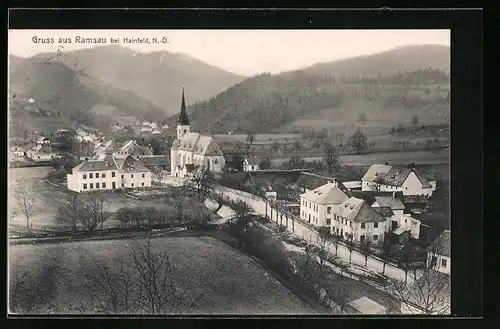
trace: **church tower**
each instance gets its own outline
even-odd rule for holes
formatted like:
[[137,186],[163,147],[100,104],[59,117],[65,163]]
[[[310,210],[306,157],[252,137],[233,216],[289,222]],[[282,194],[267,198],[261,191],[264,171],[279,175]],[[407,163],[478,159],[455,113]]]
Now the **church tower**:
[[184,91],[184,87],[182,87],[182,94],[181,109],[178,121],[177,132],[177,137],[180,141],[181,140],[185,134],[190,132],[190,128],[189,121],[186,109]]

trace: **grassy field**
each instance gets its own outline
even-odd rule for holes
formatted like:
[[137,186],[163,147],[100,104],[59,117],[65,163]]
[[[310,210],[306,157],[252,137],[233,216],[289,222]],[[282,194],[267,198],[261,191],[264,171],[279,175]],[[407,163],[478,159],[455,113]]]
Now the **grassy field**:
[[[177,269],[175,276],[180,282],[189,286],[193,294],[204,293],[201,299],[193,308],[192,313],[215,314],[304,314],[313,312],[281,285],[262,268],[249,258],[223,243],[211,237],[160,238],[153,240],[154,248],[166,250]],[[22,271],[28,272],[28,285],[44,284],[52,288],[44,290],[51,294],[46,302],[52,305],[54,312],[65,313],[70,312],[70,305],[75,305],[80,301],[89,302],[83,290],[86,277],[85,273],[92,270],[92,264],[97,260],[104,261],[110,264],[131,264],[130,249],[136,241],[122,240],[112,241],[75,242],[59,245],[9,246],[9,278],[14,278]],[[43,264],[50,265],[50,276],[44,278]]]
[[[50,185],[44,180],[48,173],[54,170],[52,167],[33,167],[29,168],[13,168],[9,169],[8,176],[9,192],[8,205],[11,209],[17,207],[14,191],[19,187],[23,186],[27,187],[35,196],[37,200],[37,206],[40,211],[37,215],[32,218],[33,228],[38,228],[42,225],[54,225],[53,219],[56,208],[56,204],[55,200],[62,200],[67,194],[68,190]],[[110,192],[106,194],[106,207],[108,211],[113,212],[122,207],[149,206],[162,204],[162,199],[137,200],[127,197],[120,193]],[[25,225],[25,217],[19,213],[12,220],[13,224]],[[114,223],[108,221],[107,225],[113,225]]]

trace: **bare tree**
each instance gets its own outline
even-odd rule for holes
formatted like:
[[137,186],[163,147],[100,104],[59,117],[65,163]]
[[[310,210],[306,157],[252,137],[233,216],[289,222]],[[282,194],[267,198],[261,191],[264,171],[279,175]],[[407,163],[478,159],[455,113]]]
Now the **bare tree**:
[[331,173],[335,170],[338,170],[340,166],[339,156],[334,146],[328,143],[329,144],[325,144],[324,149],[324,153],[323,157],[326,164],[330,173]]
[[408,274],[414,259],[414,249],[411,244],[407,241],[406,241],[398,248],[397,252],[400,268],[401,266],[405,273],[405,278],[404,282],[406,286],[407,282]]
[[[408,286],[404,281],[390,278],[391,285],[387,288],[397,303],[399,303],[403,313],[416,314],[443,315],[450,314],[450,307],[451,301],[450,290],[451,288],[449,275],[441,273],[430,268],[426,268],[421,275],[412,285]],[[413,269],[415,277],[417,269]]]
[[110,215],[106,208],[104,196],[99,192],[90,192],[85,201],[84,207],[84,211],[82,217],[82,223],[85,228],[90,231],[95,230],[100,223],[101,225],[101,229],[104,222],[109,219]]
[[30,222],[31,218],[39,213],[40,209],[37,204],[37,200],[35,194],[31,192],[28,188],[22,187],[17,189],[15,197],[16,198],[16,202],[19,208],[21,213],[25,216],[26,220],[26,226],[30,228]]
[[352,233],[347,235],[346,246],[349,252],[349,264],[351,264],[352,258],[352,251],[353,251],[355,247],[353,241],[353,235]]
[[213,185],[215,182],[215,178],[213,174],[209,171],[203,168],[198,168],[192,175],[189,179],[186,186],[187,190],[198,196],[203,203],[207,197],[213,192]]
[[85,204],[83,199],[79,193],[69,192],[65,198],[59,201],[56,212],[55,217],[56,223],[69,225],[72,227],[73,233],[76,233],[78,224],[82,222],[83,217],[85,210]]
[[367,145],[367,140],[366,138],[359,128],[358,128],[356,132],[350,137],[349,142],[350,146],[355,149],[356,149],[358,155],[359,153],[360,155],[360,151],[366,149]]
[[364,266],[367,267],[367,260],[370,254],[371,244],[371,240],[367,239],[361,241],[360,246],[365,258],[365,262]]
[[344,285],[339,283],[340,282],[336,282],[333,284],[329,285],[327,291],[328,291],[328,295],[327,296],[335,302],[339,308],[340,314],[344,314],[346,306],[347,306],[350,301],[349,290]]
[[381,249],[382,253],[381,257],[383,262],[383,270],[382,274],[385,274],[385,270],[387,262],[388,256],[389,258],[392,253],[392,248],[390,244],[386,241],[384,241],[384,242]]
[[176,266],[171,262],[170,257],[166,251],[160,251],[154,245],[150,235],[147,235],[142,243],[137,242],[130,253],[132,265],[121,265],[117,274],[106,262],[97,262],[97,269],[91,278],[87,292],[92,301],[100,312],[114,314],[146,314],[150,315],[161,314],[182,314],[189,313],[197,301],[202,297],[202,293],[193,293],[188,287],[175,278],[178,276]]
[[168,172],[164,170],[163,170],[158,166],[156,166],[152,168],[152,172],[153,176],[157,179],[159,185],[162,185],[163,180],[168,176]]

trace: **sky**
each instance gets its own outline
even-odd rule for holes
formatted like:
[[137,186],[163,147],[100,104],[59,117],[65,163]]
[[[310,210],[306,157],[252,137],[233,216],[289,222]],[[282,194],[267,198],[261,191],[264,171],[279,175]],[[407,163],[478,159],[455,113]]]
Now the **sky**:
[[[41,52],[66,51],[93,47],[97,45],[75,43],[76,37],[87,38],[106,38],[109,46],[111,37],[119,39],[122,45],[143,53],[158,51],[180,52],[233,73],[248,76],[264,72],[275,73],[302,68],[317,63],[376,53],[404,45],[427,44],[450,45],[450,30],[411,30],[8,30],[9,54],[24,57],[29,57]],[[132,44],[126,45],[122,43],[124,37],[134,38],[149,37],[150,41],[155,37],[159,40],[167,39],[169,43]],[[46,38],[54,38],[54,43],[49,44],[33,41],[33,37]],[[72,44],[58,44],[58,38],[72,38]]]

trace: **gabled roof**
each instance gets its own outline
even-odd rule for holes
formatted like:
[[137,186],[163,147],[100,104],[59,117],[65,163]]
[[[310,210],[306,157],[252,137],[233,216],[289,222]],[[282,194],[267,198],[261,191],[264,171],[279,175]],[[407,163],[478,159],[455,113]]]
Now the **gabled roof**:
[[393,210],[403,210],[406,208],[405,207],[402,201],[398,199],[391,196],[376,196],[374,197],[376,204],[380,207],[388,207]]
[[339,189],[345,193],[349,190],[335,177],[328,177],[319,175],[312,173],[307,172],[303,171],[300,175],[297,181],[297,185],[308,189],[313,190],[328,183],[329,182],[336,181]]
[[[392,197],[394,193],[399,193],[397,192],[383,191],[362,191],[352,190],[348,193],[352,196],[365,200],[367,204],[372,205],[375,201],[375,197],[377,196],[381,196]],[[402,192],[399,192],[401,194],[402,196]]]
[[423,188],[428,188],[432,187],[428,181],[421,175],[417,169],[401,166],[394,166],[374,164],[367,171],[363,177],[361,181],[374,182],[381,183],[381,184],[400,187],[405,182],[409,175],[413,172],[421,183]]
[[347,200],[339,205],[339,215],[342,217],[352,221],[361,223],[372,222],[383,222],[387,219],[367,205],[365,201],[354,197],[352,197]]
[[307,192],[301,195],[300,197],[308,200],[313,202],[317,204],[321,204],[325,205],[330,204],[339,204],[345,201],[349,198],[346,193],[342,191],[332,183],[328,183],[324,185],[313,190]]
[[248,157],[250,158],[245,158],[246,163],[249,165],[251,165],[258,166],[260,162],[260,159],[256,157]]
[[152,156],[141,156],[140,155],[139,160],[143,165],[147,167],[152,166],[159,166],[170,165],[170,155],[154,155]]
[[391,208],[389,207],[372,207],[373,209],[381,215],[385,217],[390,217],[394,215],[394,214]]
[[245,172],[244,182],[250,181],[253,186],[261,185],[265,185],[270,186],[275,184],[279,184],[290,185],[295,183],[300,172],[301,171],[287,171],[264,170],[260,171],[250,172]]
[[451,257],[451,234],[450,230],[444,230],[429,247],[428,250],[435,253],[449,257]]
[[149,172],[150,170],[140,163],[140,161],[131,156],[128,156],[124,161],[120,168],[121,171],[126,172]]
[[80,171],[84,172],[93,171],[116,170],[118,169],[118,168],[113,158],[113,157],[108,155],[102,160],[89,160],[84,162],[78,166],[74,168],[73,167],[73,171]]

